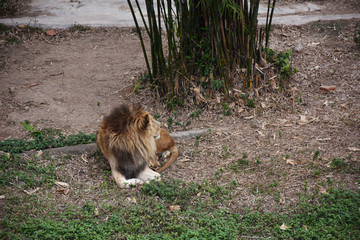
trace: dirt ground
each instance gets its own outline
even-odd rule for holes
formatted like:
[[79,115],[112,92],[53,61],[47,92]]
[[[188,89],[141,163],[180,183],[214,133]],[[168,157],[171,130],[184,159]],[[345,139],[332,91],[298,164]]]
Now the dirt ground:
[[[237,199],[255,204],[256,192],[261,191],[263,184],[277,180],[281,188],[280,201],[291,200],[304,185],[305,180],[309,188],[319,189],[319,184],[331,178],[335,185],[359,190],[359,174],[352,171],[327,171],[333,158],[341,158],[349,164],[360,164],[360,49],[354,42],[353,37],[356,24],[360,24],[360,20],[331,22],[317,22],[302,26],[275,26],[270,47],[276,50],[293,50],[291,65],[299,70],[290,81],[291,91],[281,92],[263,92],[257,97],[255,109],[248,109],[242,99],[237,101],[230,116],[224,116],[221,106],[214,105],[203,109],[198,119],[190,118],[197,108],[188,104],[183,109],[179,108],[176,113],[167,111],[164,103],[155,97],[153,93],[146,89],[137,94],[132,91],[138,77],[145,72],[145,63],[138,38],[133,29],[104,28],[79,31],[56,30],[57,35],[50,37],[43,34],[29,33],[19,28],[11,34],[21,41],[17,43],[7,43],[4,36],[0,36],[0,140],[12,138],[25,138],[29,136],[18,122],[28,120],[38,129],[45,128],[61,129],[66,134],[81,132],[94,133],[102,116],[108,113],[112,107],[122,103],[141,102],[150,113],[160,115],[160,120],[170,132],[184,129],[174,123],[170,128],[167,124],[169,117],[180,123],[191,122],[187,129],[193,129],[228,126],[229,130],[212,132],[197,139],[179,141],[180,155],[178,161],[165,172],[166,176],[187,181],[200,181],[211,178],[220,173],[224,178],[235,180],[238,184]],[[244,172],[224,171],[220,169],[231,169],[245,153],[248,157],[248,169]],[[336,85],[335,91],[327,92],[320,90],[320,85]],[[261,204],[273,206],[274,198],[266,198]],[[75,157],[74,166],[84,167],[81,159]],[[317,151],[320,157],[314,157]]]

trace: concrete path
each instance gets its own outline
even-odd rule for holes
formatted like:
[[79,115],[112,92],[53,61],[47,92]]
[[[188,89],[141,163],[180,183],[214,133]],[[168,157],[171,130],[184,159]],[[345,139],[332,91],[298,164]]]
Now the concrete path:
[[[105,1],[101,0],[33,0],[31,3],[28,17],[0,19],[0,23],[12,25],[28,24],[32,26],[47,28],[68,28],[75,24],[97,27],[113,26],[120,27],[132,27],[134,24],[132,16],[126,0],[109,0]],[[321,7],[314,3],[302,3],[278,7],[275,10],[273,21],[274,24],[295,25],[300,25],[319,20],[336,20],[343,19],[360,18],[360,14],[324,15],[320,15]],[[264,25],[267,8],[266,6],[261,5],[259,9],[260,18],[259,23]],[[139,1],[145,13],[145,6],[144,1]]]

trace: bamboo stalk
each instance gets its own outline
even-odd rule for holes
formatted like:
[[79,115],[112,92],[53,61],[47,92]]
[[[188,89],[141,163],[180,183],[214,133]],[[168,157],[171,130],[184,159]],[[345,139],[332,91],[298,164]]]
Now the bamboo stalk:
[[[130,1],[131,0],[127,0],[136,26],[137,32],[139,36],[143,53],[150,78],[151,80],[152,78],[152,73],[148,59],[142,36],[141,31],[136,18],[132,5]],[[138,1],[136,0],[137,5],[138,3]]]

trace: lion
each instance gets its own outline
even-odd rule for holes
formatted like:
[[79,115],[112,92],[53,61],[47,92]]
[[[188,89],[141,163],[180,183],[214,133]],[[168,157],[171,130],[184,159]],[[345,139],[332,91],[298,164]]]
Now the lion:
[[134,104],[132,105],[122,105],[113,109],[109,115],[104,117],[98,128],[96,140],[98,145],[110,164],[112,175],[117,184],[120,188],[127,188],[133,186],[140,185],[152,179],[156,179],[160,180],[160,173],[154,171],[149,168],[149,162],[157,160],[156,149],[156,140],[160,135],[160,123],[153,118],[148,112],[144,111],[140,104]]

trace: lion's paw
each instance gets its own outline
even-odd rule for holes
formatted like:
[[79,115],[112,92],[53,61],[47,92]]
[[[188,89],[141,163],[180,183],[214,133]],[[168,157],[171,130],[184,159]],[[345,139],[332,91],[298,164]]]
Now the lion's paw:
[[127,180],[123,182],[122,187],[123,188],[129,188],[134,187],[139,185],[143,185],[145,183],[142,180],[134,178],[130,179],[127,179]]

